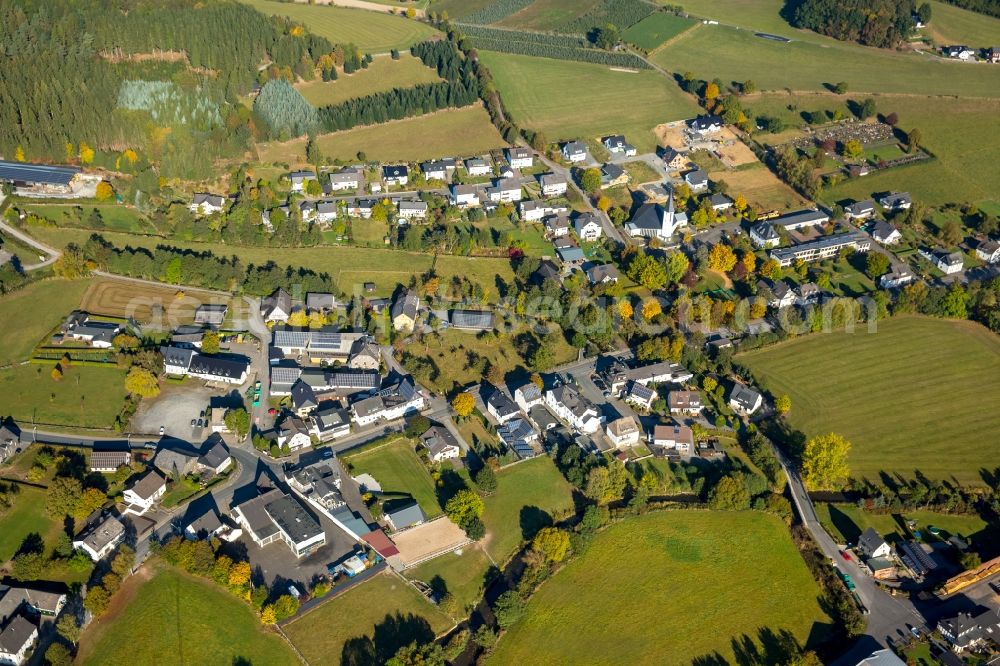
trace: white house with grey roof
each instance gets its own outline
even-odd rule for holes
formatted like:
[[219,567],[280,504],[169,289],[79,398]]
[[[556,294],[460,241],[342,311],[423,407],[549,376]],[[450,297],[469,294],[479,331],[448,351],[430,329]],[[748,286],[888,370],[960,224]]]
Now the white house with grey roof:
[[876,210],[874,201],[868,198],[867,200],[855,201],[844,208],[844,217],[849,220],[861,220],[866,219],[875,214]]
[[472,184],[454,184],[450,186],[450,195],[449,199],[451,204],[460,208],[464,208],[477,207],[481,205],[481,194],[482,190],[481,186]]
[[561,148],[561,153],[564,160],[571,163],[578,163],[587,161],[589,157],[588,151],[585,143],[578,141],[571,141],[563,144]]
[[740,414],[747,415],[753,414],[762,405],[763,399],[760,393],[751,387],[735,382],[729,397],[729,406],[735,411]]
[[584,433],[592,433],[598,430],[604,418],[593,404],[573,388],[567,385],[560,385],[545,392],[545,403],[554,414],[574,428]]
[[533,166],[533,152],[527,147],[514,146],[506,149],[506,157],[511,167],[515,169],[530,168]]
[[698,168],[685,174],[683,179],[693,192],[696,192],[704,190],[708,188],[709,180],[707,174]]
[[787,231],[793,231],[813,226],[817,226],[827,223],[830,219],[828,214],[817,209],[807,209],[783,215],[772,221],[771,224],[777,228],[781,228]]
[[98,320],[93,318],[89,313],[77,310],[72,312],[63,323],[62,332],[66,337],[86,343],[92,347],[106,349],[111,348],[114,338],[126,330],[125,326],[120,323]]
[[486,401],[487,412],[499,423],[502,424],[511,419],[517,416],[519,411],[517,406],[506,393],[501,389],[487,384],[483,385],[490,388],[490,393]]
[[425,523],[427,516],[417,503],[414,501],[401,506],[392,508],[384,513],[384,518],[390,529],[396,532]]
[[447,428],[441,425],[432,425],[421,437],[421,442],[427,451],[429,459],[434,462],[441,462],[448,459],[458,458],[461,453],[461,449],[456,438]]
[[532,382],[528,382],[514,391],[514,402],[526,415],[535,405],[540,405],[544,402],[541,388],[536,384]]
[[781,242],[781,236],[771,223],[767,222],[758,222],[751,227],[749,234],[751,242],[757,247],[767,249],[778,247]]
[[568,182],[563,176],[553,173],[547,173],[539,176],[539,181],[543,196],[548,197],[552,197],[565,195],[568,190]]
[[498,203],[506,202],[508,203],[522,200],[522,190],[520,182],[516,179],[498,179],[493,186],[487,188],[486,191],[489,200]]
[[326,543],[325,533],[318,521],[296,500],[276,489],[272,489],[235,507],[233,511],[234,517],[257,546],[262,547],[278,541],[283,541],[297,558],[301,558],[312,553]]
[[38,637],[38,627],[21,614],[16,614],[0,631],[0,664],[7,666],[20,666],[27,662],[30,651],[37,641]]
[[873,225],[870,233],[873,239],[883,245],[893,245],[898,244],[902,237],[901,231],[892,224],[884,220],[880,220]]
[[403,200],[398,203],[398,214],[399,218],[405,220],[426,219],[428,211],[428,204],[423,201],[417,201]]
[[363,181],[363,172],[357,168],[351,167],[329,175],[329,186],[331,191],[357,190],[361,185]]
[[125,539],[125,526],[119,518],[112,514],[108,514],[89,525],[73,539],[73,548],[83,550],[93,561],[98,562],[106,557]]
[[603,233],[603,228],[595,214],[589,212],[578,215],[574,220],[574,228],[578,237],[583,241],[594,241],[600,238]]
[[487,176],[492,174],[492,168],[489,162],[482,158],[471,158],[466,160],[464,164],[467,174],[474,177],[483,176]]
[[137,515],[144,515],[166,492],[166,481],[156,470],[150,470],[123,493],[123,499],[126,504],[125,513],[131,513]]
[[907,192],[890,192],[879,197],[878,202],[882,207],[890,211],[907,210],[912,206],[912,196]]
[[222,196],[209,193],[195,193],[189,208],[194,214],[203,216],[221,212],[224,210],[226,198]]
[[396,185],[403,186],[407,185],[409,172],[407,166],[403,165],[387,165],[382,168],[382,181],[387,185]]
[[475,332],[490,330],[494,327],[494,315],[492,311],[484,310],[455,309],[450,311],[450,322],[451,326],[457,329]]

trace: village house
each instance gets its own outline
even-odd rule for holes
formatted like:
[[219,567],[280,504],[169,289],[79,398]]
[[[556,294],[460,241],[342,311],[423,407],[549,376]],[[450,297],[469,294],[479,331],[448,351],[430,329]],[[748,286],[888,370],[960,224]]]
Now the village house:
[[204,216],[222,212],[224,209],[226,198],[220,195],[216,195],[208,193],[195,193],[189,208],[194,214]]
[[519,212],[523,220],[532,222],[539,221],[549,216],[554,215],[566,214],[569,210],[567,206],[539,200],[530,200],[526,201],[522,200],[519,204]]
[[91,315],[86,312],[75,310],[66,318],[61,329],[64,335],[68,338],[84,342],[95,348],[104,349],[111,348],[115,337],[127,330],[123,324],[93,319]]
[[781,244],[781,236],[771,223],[767,222],[758,222],[750,228],[749,236],[751,241],[756,247],[765,249],[776,248]]
[[73,540],[73,548],[83,550],[94,562],[99,562],[112,552],[125,538],[125,526],[118,517],[111,513],[87,525]]
[[983,240],[977,244],[976,251],[976,257],[987,263],[993,264],[1000,263],[1000,241],[994,240]]
[[901,269],[887,273],[879,278],[879,286],[883,288],[890,289],[897,288],[914,281],[914,275],[909,271],[905,269]]
[[692,192],[696,192],[708,189],[709,180],[707,175],[704,171],[697,169],[684,174],[683,180],[687,183]]
[[289,174],[290,187],[290,191],[296,193],[301,193],[305,191],[309,181],[316,180],[316,174],[310,171],[297,171]]
[[678,390],[669,392],[667,401],[670,413],[676,415],[697,415],[701,413],[704,407],[702,401],[701,394],[697,391]]
[[633,416],[626,416],[615,420],[607,424],[605,430],[606,436],[613,445],[618,448],[624,448],[633,446],[639,443],[641,435],[641,429]]
[[486,191],[489,200],[498,203],[508,203],[522,200],[522,189],[520,183],[517,179],[498,179],[493,186],[487,188]]
[[619,164],[609,163],[603,165],[600,170],[601,182],[601,187],[613,187],[626,185],[629,181],[629,175]]
[[857,550],[864,559],[886,557],[891,554],[891,548],[882,536],[873,528],[869,527],[860,535],[857,545]]
[[318,405],[318,401],[311,385],[300,379],[293,384],[290,395],[292,410],[296,415],[303,419],[308,417],[310,413],[314,411]]
[[617,362],[608,368],[605,374],[610,390],[614,393],[619,393],[631,381],[648,386],[652,384],[674,383],[681,384],[693,378],[693,374],[685,368],[677,363],[670,361],[661,361],[632,368],[627,368],[621,362]]
[[213,507],[201,515],[195,518],[184,527],[184,536],[190,540],[209,539],[225,532],[229,528],[222,521],[217,511]]
[[618,268],[613,264],[599,264],[593,265],[585,270],[589,283],[593,285],[617,283],[620,276]]
[[455,206],[462,208],[477,207],[481,205],[480,192],[481,194],[481,187],[477,185],[454,184],[450,186],[450,203]]
[[279,446],[287,446],[289,450],[293,452],[311,446],[312,442],[309,427],[303,419],[295,415],[290,415],[285,417],[275,429],[276,441]]
[[795,231],[801,229],[826,224],[830,220],[829,215],[822,211],[815,209],[808,209],[782,215],[770,223],[777,229],[783,229],[787,232]]
[[420,506],[414,501],[401,506],[392,508],[384,513],[384,518],[390,529],[394,532],[398,532],[405,529],[423,524],[426,520],[426,515]]
[[890,192],[878,198],[878,203],[884,208],[889,211],[908,210],[912,205],[912,199],[909,193],[905,192]]
[[415,291],[408,290],[404,290],[397,298],[392,307],[391,314],[391,318],[394,330],[405,332],[412,332],[416,324],[419,305],[419,298]]
[[309,424],[309,432],[311,436],[315,436],[320,442],[326,442],[349,434],[351,428],[349,411],[336,405],[320,408],[313,412]]
[[157,451],[153,460],[153,465],[166,477],[186,476],[195,472],[198,466],[199,451],[185,443],[170,443],[162,445]]
[[881,220],[873,225],[870,234],[875,241],[883,245],[893,245],[898,243],[902,238],[902,234],[895,226],[888,222]]
[[763,399],[759,392],[745,385],[738,383],[734,383],[729,398],[729,406],[735,411],[740,414],[749,415],[755,412],[762,405]]
[[962,45],[955,45],[942,47],[942,52],[945,56],[965,61],[975,60],[976,52],[968,46]]
[[334,509],[346,505],[341,490],[342,486],[341,471],[340,467],[336,460],[324,457],[317,452],[312,454],[303,454],[297,463],[286,465],[284,470],[285,480],[289,487],[306,500],[316,502],[327,509]]
[[692,429],[686,426],[658,424],[654,426],[653,432],[650,441],[651,445],[663,451],[674,451],[683,456],[691,455],[694,447],[694,437]]
[[571,141],[563,144],[561,148],[561,153],[564,160],[571,163],[578,163],[587,161],[589,156],[585,143],[578,141]]
[[630,144],[626,142],[624,135],[613,135],[602,138],[602,142],[605,148],[610,152],[614,154],[621,154],[627,157],[636,156],[636,148]]
[[533,166],[533,155],[530,149],[525,147],[515,147],[506,148],[506,157],[511,167],[515,169],[530,168]]
[[570,227],[568,218],[561,216],[555,216],[545,219],[545,237],[551,240],[568,235]]
[[688,126],[694,133],[701,135],[706,135],[720,131],[724,125],[722,118],[717,115],[703,115],[689,121]]
[[441,425],[432,425],[421,437],[421,442],[425,448],[431,461],[438,463],[450,459],[458,458],[461,453],[461,449],[456,438],[447,428]]
[[782,280],[774,282],[762,277],[756,284],[758,296],[764,299],[768,306],[777,309],[793,305],[796,301],[796,295],[786,282]]
[[497,435],[499,439],[518,455],[522,459],[534,457],[536,453],[530,444],[538,440],[539,434],[526,419],[518,417],[508,421],[497,428]]
[[936,251],[922,248],[918,251],[922,256],[932,263],[937,269],[946,274],[953,274],[961,272],[964,267],[964,260],[963,255],[959,252],[952,252]]
[[360,426],[368,425],[379,420],[391,421],[418,412],[424,408],[425,402],[423,397],[416,387],[411,377],[407,376],[382,389],[374,396],[357,401],[351,405],[353,420]]
[[220,436],[216,435],[207,440],[205,449],[198,459],[197,463],[199,468],[213,475],[222,474],[232,466],[232,458],[228,448]]
[[329,187],[331,191],[358,190],[363,181],[363,174],[362,169],[351,167],[329,175]]
[[425,162],[421,164],[421,170],[425,177],[428,181],[433,180],[445,181],[450,179],[451,175],[455,169],[455,163],[448,161],[438,160]]
[[487,176],[492,174],[492,168],[489,162],[482,158],[473,158],[465,160],[465,168],[468,175],[474,177]]
[[291,297],[283,288],[278,288],[271,294],[261,300],[260,313],[266,322],[286,322],[292,311],[292,304]]
[[407,166],[403,165],[387,165],[382,168],[382,181],[387,186],[397,185],[398,186],[404,186],[408,184],[409,171]]
[[658,398],[658,393],[654,389],[636,381],[629,381],[626,386],[623,397],[626,402],[646,410],[650,410],[654,401]]
[[305,300],[305,306],[307,311],[312,312],[327,313],[331,312],[337,308],[336,298],[333,293],[321,292],[307,292]]
[[528,382],[514,391],[514,402],[526,415],[534,406],[543,404],[542,390],[534,382]]
[[548,197],[552,197],[565,195],[568,190],[568,184],[566,179],[560,175],[552,173],[547,173],[539,176],[539,181],[543,196]]
[[519,412],[518,406],[510,399],[504,391],[488,384],[484,384],[490,392],[486,402],[487,411],[498,423],[502,424],[517,416]]
[[308,362],[315,363],[338,361],[347,361],[361,345],[369,343],[371,339],[364,333],[356,332],[340,332],[331,327],[325,327],[318,329],[297,329],[278,327],[273,329],[272,347],[280,352],[284,358],[304,357]]
[[870,199],[858,201],[852,203],[845,207],[844,212],[844,217],[849,220],[863,220],[868,218],[876,213],[875,202]]
[[733,207],[734,203],[729,197],[722,193],[714,193],[709,198],[709,203],[713,210],[717,212],[723,212]]
[[954,652],[960,654],[966,650],[979,648],[991,641],[996,643],[1000,641],[1000,609],[988,609],[974,615],[970,613],[961,613],[956,616],[940,620],[937,626],[937,630],[951,645]]
[[545,404],[552,410],[554,414],[574,428],[584,433],[592,433],[597,431],[604,419],[596,407],[569,385],[559,385],[545,392]]
[[685,153],[683,153],[671,147],[667,147],[662,156],[662,161],[666,164],[667,168],[673,171],[681,171],[687,168],[689,164],[689,161]]
[[590,212],[585,212],[577,216],[574,221],[574,227],[577,235],[581,241],[595,241],[601,237],[603,233],[603,228],[599,220],[595,214]]
[[169,346],[159,348],[163,357],[165,373],[170,376],[181,377],[189,376],[209,382],[224,384],[241,385],[246,381],[251,362],[246,357],[238,356],[205,355],[199,353],[192,349]]
[[[17,615],[26,613],[41,618],[56,618],[67,603],[66,587],[62,584],[44,583],[37,583],[0,585],[0,626],[4,625]],[[0,663],[4,663],[1,656]]]
[[800,284],[793,290],[796,297],[796,304],[802,306],[814,303],[818,301],[821,295],[821,291],[818,285],[814,283],[809,282]]
[[194,322],[197,325],[208,326],[217,330],[223,323],[228,312],[228,305],[224,304],[216,304],[206,303],[198,306],[195,311]]
[[131,487],[125,490],[123,494],[123,499],[126,504],[125,514],[143,515],[166,493],[166,481],[156,470],[150,470]]
[[112,450],[108,451],[94,450],[90,456],[90,471],[102,473],[115,473],[120,467],[127,466],[131,463],[131,453],[127,450]]
[[38,627],[21,614],[15,614],[0,631],[0,664],[14,666],[21,666],[27,662],[30,651],[38,640]]
[[398,203],[398,216],[401,220],[426,219],[428,211],[428,203],[421,201],[415,201],[403,200]]
[[686,213],[675,211],[674,199],[672,189],[665,207],[660,204],[647,203],[639,207],[635,214],[625,226],[626,232],[633,237],[655,238],[664,242],[670,241],[680,228],[688,226],[688,218]]
[[826,259],[837,255],[841,250],[849,249],[855,252],[868,252],[871,247],[871,238],[858,232],[848,232],[821,237],[815,240],[785,248],[776,248],[771,250],[770,257],[778,262],[781,267],[791,266],[797,259],[807,262]]
[[986,60],[991,63],[995,64],[1000,63],[1000,47],[992,47],[986,50]]
[[276,489],[270,490],[235,507],[233,513],[236,520],[257,546],[262,547],[277,541],[283,541],[297,558],[301,558],[312,553],[326,543],[326,536],[318,521],[296,500]]
[[331,223],[337,218],[338,212],[338,204],[334,201],[320,201],[316,203],[315,214],[315,221],[323,226]]

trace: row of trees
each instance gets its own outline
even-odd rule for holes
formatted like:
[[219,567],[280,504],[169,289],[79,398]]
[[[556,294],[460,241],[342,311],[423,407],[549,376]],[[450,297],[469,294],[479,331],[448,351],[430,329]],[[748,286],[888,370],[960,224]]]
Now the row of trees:
[[[893,47],[910,36],[915,28],[913,16],[917,9],[914,0],[800,0],[790,11],[791,22],[797,27],[808,28],[844,41],[856,41],[866,45],[884,48]],[[925,12],[929,18],[929,5]]]

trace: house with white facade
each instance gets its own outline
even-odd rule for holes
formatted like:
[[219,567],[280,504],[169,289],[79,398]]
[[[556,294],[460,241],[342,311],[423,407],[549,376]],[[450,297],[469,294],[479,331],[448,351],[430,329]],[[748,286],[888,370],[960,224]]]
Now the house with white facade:
[[257,546],[262,547],[277,541],[283,541],[297,558],[307,556],[327,543],[325,533],[318,521],[295,499],[276,489],[272,489],[233,508],[234,517],[238,523],[251,538]]
[[350,167],[329,175],[329,186],[331,191],[357,190],[363,182],[364,177],[361,169],[354,167]]
[[530,168],[533,166],[533,153],[529,148],[516,146],[506,149],[506,157],[511,167],[515,169]]
[[750,240],[756,247],[767,249],[778,247],[781,242],[781,238],[778,232],[770,222],[759,222],[751,227],[749,234]]
[[472,158],[465,161],[465,168],[468,175],[474,177],[487,176],[492,174],[492,168],[489,162],[482,158]]
[[97,562],[103,559],[113,551],[125,538],[125,526],[119,518],[111,513],[86,526],[85,529],[73,539],[73,548],[83,550],[93,561]]
[[593,404],[572,387],[568,385],[559,385],[545,392],[545,404],[558,417],[572,427],[584,433],[592,433],[598,430],[604,418]]
[[650,441],[650,445],[667,450],[675,451],[681,455],[690,455],[694,448],[694,434],[690,427],[673,424],[667,425],[659,424],[654,426],[653,432]]
[[574,220],[574,228],[581,241],[596,241],[603,235],[603,227],[595,214],[590,212],[579,214]]
[[408,167],[404,165],[387,165],[382,168],[382,181],[388,186],[393,185],[404,186],[408,184],[409,172]]
[[729,406],[735,411],[740,414],[749,415],[755,412],[762,405],[763,399],[760,393],[754,389],[745,385],[735,382],[729,397]]
[[507,395],[503,390],[495,387],[490,387],[490,393],[486,401],[486,405],[488,413],[501,424],[515,417],[519,414],[519,408]]
[[522,189],[520,183],[517,179],[501,179],[496,181],[494,185],[486,189],[487,195],[490,201],[501,203],[508,203],[522,200]]
[[209,193],[195,193],[189,208],[194,214],[204,216],[222,212],[225,207],[226,198],[220,195],[216,195]]
[[544,402],[542,391],[535,383],[530,382],[518,388],[514,391],[514,403],[526,414],[530,412],[531,408]]
[[449,199],[451,204],[460,208],[464,208],[477,207],[481,205],[481,195],[482,189],[480,186],[472,184],[456,184],[450,186],[450,194]]
[[605,433],[610,442],[617,448],[623,448],[633,446],[639,443],[641,436],[641,429],[633,416],[625,416],[608,423],[605,429]]
[[552,173],[547,173],[539,176],[539,181],[543,196],[548,197],[552,197],[565,195],[568,190],[568,182],[563,176]]
[[123,499],[126,504],[125,513],[130,513],[136,515],[143,515],[166,493],[166,481],[156,470],[150,470],[131,487],[125,490],[123,494]]
[[571,141],[563,144],[561,148],[561,153],[564,160],[571,163],[586,162],[589,156],[587,148],[585,143],[578,141]]

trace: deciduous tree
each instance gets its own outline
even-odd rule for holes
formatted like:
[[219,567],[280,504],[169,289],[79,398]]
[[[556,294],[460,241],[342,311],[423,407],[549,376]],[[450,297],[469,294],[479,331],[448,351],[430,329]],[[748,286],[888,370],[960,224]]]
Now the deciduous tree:
[[545,527],[538,532],[532,541],[532,549],[539,553],[548,561],[554,563],[561,562],[565,557],[568,551],[570,544],[569,534],[565,531],[554,527]]
[[130,394],[145,398],[151,398],[159,395],[160,389],[156,376],[148,370],[137,366],[133,366],[126,377],[125,384],[125,388]]
[[452,407],[459,416],[464,417],[468,417],[472,412],[475,407],[475,399],[469,392],[462,392],[455,396],[455,397],[452,401]]
[[831,490],[840,488],[849,478],[848,455],[852,445],[842,436],[834,433],[830,434],[814,437],[806,442],[802,455],[802,474],[806,487],[811,490]]

